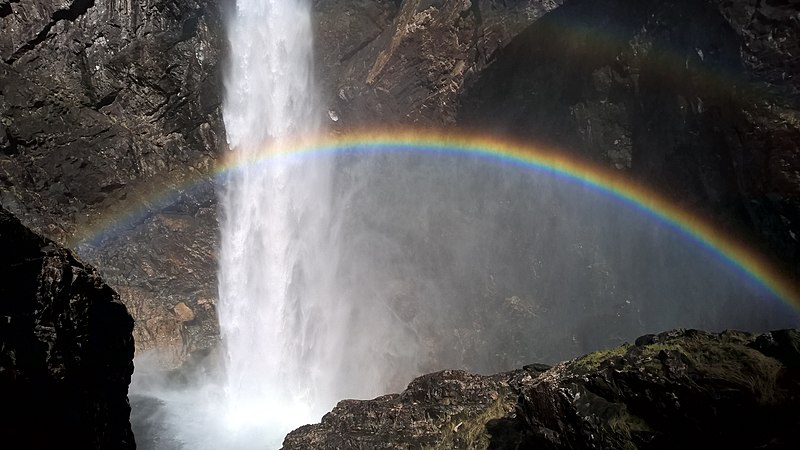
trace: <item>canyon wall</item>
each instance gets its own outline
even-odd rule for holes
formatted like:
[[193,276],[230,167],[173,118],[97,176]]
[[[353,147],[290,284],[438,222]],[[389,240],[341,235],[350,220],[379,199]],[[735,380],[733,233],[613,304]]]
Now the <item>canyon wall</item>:
[[223,50],[219,5],[215,2],[193,1],[21,1],[1,2],[0,7],[0,203],[35,230],[78,251],[81,256],[101,267],[105,279],[115,288],[136,319],[135,337],[138,350],[159,347],[166,365],[178,364],[190,349],[208,347],[216,338],[215,314],[211,306],[216,295],[215,276],[216,215],[213,188],[207,175],[226,143],[220,115],[221,90],[220,61]]

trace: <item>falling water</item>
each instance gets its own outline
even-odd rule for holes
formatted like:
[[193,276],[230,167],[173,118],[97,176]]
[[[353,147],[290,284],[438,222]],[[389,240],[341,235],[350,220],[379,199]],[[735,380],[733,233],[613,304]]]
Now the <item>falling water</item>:
[[305,0],[238,0],[236,12],[229,25],[231,69],[227,78],[224,119],[234,165],[244,167],[227,177],[221,198],[222,210],[218,313],[226,357],[226,408],[224,413],[233,428],[268,427],[280,435],[299,425],[317,420],[320,393],[308,360],[315,358],[316,321],[324,320],[317,312],[325,300],[325,268],[332,265],[325,244],[329,182],[327,163],[323,160],[303,162],[274,161],[267,165],[252,165],[267,148],[279,147],[287,139],[311,135],[318,131],[318,105],[312,70],[312,36],[309,7]]

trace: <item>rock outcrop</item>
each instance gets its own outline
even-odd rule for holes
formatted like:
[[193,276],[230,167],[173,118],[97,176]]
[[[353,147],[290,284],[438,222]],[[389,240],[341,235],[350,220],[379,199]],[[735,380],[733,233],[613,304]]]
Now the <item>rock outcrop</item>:
[[385,127],[414,125],[428,127],[457,125],[459,97],[465,87],[476,80],[492,61],[494,54],[525,28],[561,4],[562,0],[527,0],[511,2],[492,0],[448,0],[436,1],[410,0],[404,1],[375,0],[363,2],[342,1],[318,2],[315,9],[318,70],[331,117],[330,126],[337,131],[374,126]]
[[343,400],[317,424],[300,427],[285,438],[284,449],[410,448],[529,449],[615,448],[620,449],[713,448],[796,448],[800,443],[796,430],[800,422],[795,410],[800,396],[800,333],[796,330],[773,331],[760,336],[732,331],[715,334],[692,330],[678,330],[656,335],[642,336],[633,344],[591,354],[550,368],[538,364],[492,376],[474,375],[459,371],[446,371],[420,377],[412,382],[404,392],[364,401]]
[[136,448],[129,421],[130,409],[127,393],[133,370],[133,320],[115,292],[103,282],[95,269],[80,262],[72,253],[49,240],[36,235],[5,210],[0,208],[0,361],[0,392],[4,413],[0,428],[5,446],[25,448],[54,448],[115,449]]

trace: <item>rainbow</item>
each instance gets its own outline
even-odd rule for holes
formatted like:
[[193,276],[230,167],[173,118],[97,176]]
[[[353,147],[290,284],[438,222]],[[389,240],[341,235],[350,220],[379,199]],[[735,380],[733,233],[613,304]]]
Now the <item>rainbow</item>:
[[407,130],[367,131],[286,142],[278,147],[266,147],[254,158],[247,160],[225,158],[208,174],[193,174],[162,184],[162,188],[150,188],[150,194],[126,209],[97,218],[80,233],[76,234],[71,246],[80,249],[82,245],[99,246],[107,238],[134,224],[142,221],[153,212],[170,205],[182,194],[214,178],[221,179],[233,171],[256,168],[279,160],[290,159],[294,160],[342,153],[409,152],[448,155],[469,155],[497,163],[511,164],[542,173],[553,174],[610,195],[666,224],[729,263],[744,274],[756,280],[789,306],[800,310],[800,286],[763,255],[720,231],[713,223],[687,211],[648,188],[632,181],[609,169],[584,162],[562,152],[504,138],[458,132]]

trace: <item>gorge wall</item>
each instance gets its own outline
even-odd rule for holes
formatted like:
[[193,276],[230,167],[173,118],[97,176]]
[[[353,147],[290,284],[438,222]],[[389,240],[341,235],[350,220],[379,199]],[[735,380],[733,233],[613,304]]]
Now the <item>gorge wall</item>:
[[[319,111],[334,134],[369,127],[475,127],[551,145],[609,166],[664,189],[683,206],[713,217],[724,229],[752,241],[767,254],[797,271],[800,212],[800,121],[798,117],[798,3],[790,1],[594,1],[335,0],[313,2],[318,71],[327,111]],[[72,248],[99,267],[136,319],[136,350],[159,348],[164,365],[176,366],[193,351],[211,348],[217,340],[215,297],[216,200],[210,173],[226,145],[220,116],[221,68],[227,44],[221,30],[227,2],[151,0],[130,5],[125,2],[0,0],[0,203],[34,229]]]

